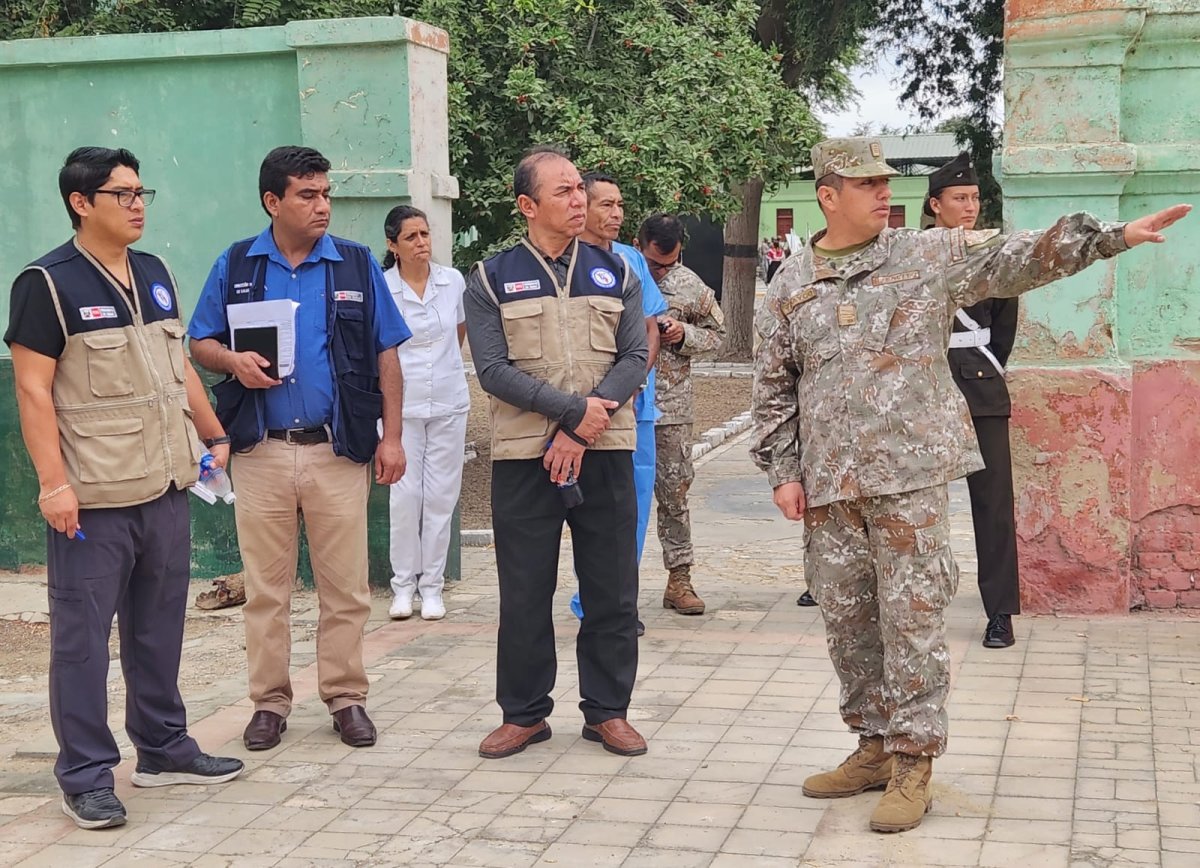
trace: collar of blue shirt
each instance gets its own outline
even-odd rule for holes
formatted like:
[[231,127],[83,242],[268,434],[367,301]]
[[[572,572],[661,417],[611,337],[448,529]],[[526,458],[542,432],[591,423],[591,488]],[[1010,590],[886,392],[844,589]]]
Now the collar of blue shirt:
[[[285,268],[292,267],[279,250],[274,240],[271,226],[267,226],[260,234],[252,244],[246,255],[250,257],[257,256],[266,256]],[[330,235],[326,233],[319,239],[303,262],[308,263],[313,263],[323,259],[340,262],[343,258],[337,249]]]

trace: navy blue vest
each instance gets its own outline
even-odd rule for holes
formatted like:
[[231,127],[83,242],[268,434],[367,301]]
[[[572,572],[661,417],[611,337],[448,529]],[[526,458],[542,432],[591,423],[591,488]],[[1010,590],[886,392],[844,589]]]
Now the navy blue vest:
[[[68,335],[134,326],[134,317],[127,303],[129,297],[103,277],[78,249],[72,240],[44,255],[28,267],[42,267],[50,274],[58,293]],[[166,266],[157,256],[129,248],[128,259],[133,276],[138,305],[144,323],[180,319],[174,282]],[[116,275],[122,280],[126,275]]]
[[[361,464],[372,461],[378,444],[377,421],[382,415],[382,396],[379,385],[378,357],[374,350],[375,293],[371,273],[371,260],[367,248],[354,242],[330,236],[343,261],[323,261],[326,268],[327,331],[331,365],[334,375],[332,432],[334,453]],[[217,400],[217,414],[229,437],[234,451],[248,451],[265,437],[265,390],[244,388],[235,377],[229,376],[212,388]],[[247,256],[255,238],[239,241],[228,249],[225,305],[264,300],[267,256]]]
[[[544,296],[557,296],[557,289],[536,254],[523,244],[518,244],[483,262],[483,270],[499,304]],[[601,295],[622,299],[626,278],[624,261],[619,255],[584,242],[577,242],[578,246],[569,292],[570,297]]]

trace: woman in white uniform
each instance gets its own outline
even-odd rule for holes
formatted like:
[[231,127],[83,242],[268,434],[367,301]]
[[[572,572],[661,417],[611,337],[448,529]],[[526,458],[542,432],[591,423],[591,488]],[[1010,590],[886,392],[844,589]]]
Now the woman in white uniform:
[[414,595],[420,593],[422,618],[433,621],[444,617],[443,588],[453,512],[460,495],[469,399],[461,351],[465,330],[463,301],[464,279],[457,270],[431,262],[431,234],[425,213],[410,206],[396,206],[385,218],[387,253],[382,264],[391,295],[414,336],[398,348],[404,380],[403,442],[408,464],[404,477],[390,488],[390,550],[394,599],[388,614],[395,620],[412,616]]

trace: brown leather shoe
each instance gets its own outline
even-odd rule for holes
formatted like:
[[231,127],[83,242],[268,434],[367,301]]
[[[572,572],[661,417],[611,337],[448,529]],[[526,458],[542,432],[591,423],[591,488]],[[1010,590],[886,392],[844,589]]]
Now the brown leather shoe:
[[275,747],[280,744],[281,734],[287,730],[286,720],[279,714],[265,710],[255,711],[243,733],[244,746],[249,750],[254,751],[267,750]]
[[495,759],[507,757],[523,751],[527,746],[548,740],[552,736],[551,726],[544,720],[531,726],[525,727],[510,723],[506,723],[497,728],[482,741],[479,748],[479,756],[486,758]]
[[602,743],[605,750],[623,756],[637,756],[647,753],[647,746],[645,740],[624,718],[614,718],[595,725],[585,724],[581,733],[585,740]]
[[342,743],[352,747],[360,747],[373,746],[376,742],[377,735],[375,727],[366,712],[364,707],[360,705],[352,705],[332,713],[334,733],[340,733]]
[[705,603],[696,593],[693,587],[690,575],[690,566],[685,565],[670,569],[663,599],[663,607],[667,609],[673,609],[683,615],[699,615],[705,612]]

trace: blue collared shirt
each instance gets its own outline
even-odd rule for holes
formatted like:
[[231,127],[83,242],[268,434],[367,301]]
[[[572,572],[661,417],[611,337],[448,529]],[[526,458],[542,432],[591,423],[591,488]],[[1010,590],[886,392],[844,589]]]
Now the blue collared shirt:
[[[641,252],[634,247],[614,241],[612,247],[613,252],[623,256],[634,272],[641,279],[643,310],[644,317],[658,316],[669,310],[665,300],[650,273],[647,262]],[[637,395],[635,402],[635,414],[638,421],[654,421],[661,415],[655,405],[655,368],[651,367],[647,377],[646,388]]]
[[[306,259],[293,269],[278,249],[270,225],[253,242],[246,256],[266,256],[265,300],[291,300],[299,303],[296,314],[295,368],[281,385],[267,389],[265,395],[265,424],[268,429],[312,427],[331,423],[334,403],[334,386],[327,328],[326,280],[328,271],[326,263],[343,260],[329,234],[322,236]],[[216,261],[205,283],[188,329],[189,337],[194,340],[225,336],[229,329],[225,306],[229,250],[225,250]],[[376,354],[399,345],[412,336],[393,302],[381,270],[372,255],[371,282],[375,299],[374,340]]]

